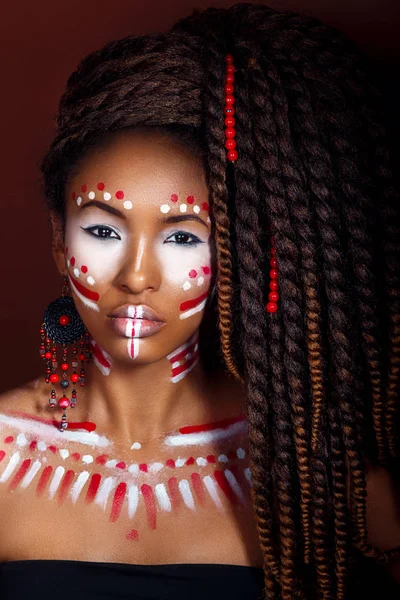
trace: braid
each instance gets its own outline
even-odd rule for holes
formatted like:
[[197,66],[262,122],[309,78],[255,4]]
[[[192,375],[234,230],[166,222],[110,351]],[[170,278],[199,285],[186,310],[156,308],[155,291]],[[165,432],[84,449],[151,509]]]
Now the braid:
[[[217,364],[221,355],[230,373],[244,384],[251,467],[251,494],[264,565],[265,596],[268,600],[303,599],[346,600],[353,581],[352,565],[362,555],[384,561],[399,554],[400,548],[382,553],[369,542],[366,518],[366,484],[368,460],[395,469],[399,458],[398,423],[398,398],[400,367],[400,230],[397,186],[388,149],[379,92],[370,84],[366,64],[344,35],[313,18],[241,2],[228,9],[197,9],[166,33],[127,37],[111,42],[84,58],[69,78],[59,106],[56,135],[41,164],[47,207],[64,217],[64,188],[86,151],[117,130],[141,127],[160,129],[203,155],[211,206],[217,259],[218,313],[217,342],[211,346],[207,328],[203,337],[210,364]],[[225,53],[233,53],[237,69],[235,91],[239,159],[233,166],[226,161],[224,130]],[[279,312],[270,314],[265,311],[271,226],[274,232],[280,282]],[[214,328],[209,312],[203,322]]]
[[262,237],[262,230],[257,210],[258,199],[257,192],[252,123],[246,120],[248,99],[245,80],[237,82],[236,104],[238,114],[242,115],[237,124],[238,139],[241,150],[241,159],[236,170],[236,232],[239,261],[240,293],[242,310],[241,316],[244,335],[242,339],[248,397],[247,411],[249,422],[249,434],[252,462],[252,478],[254,494],[254,501],[260,538],[266,561],[265,585],[270,596],[275,587],[271,575],[279,580],[279,560],[275,552],[275,546],[271,529],[272,512],[266,501],[268,497],[267,490],[271,483],[271,454],[269,446],[268,426],[270,418],[268,412],[270,399],[266,393],[268,372],[265,367],[267,358],[265,301],[263,291],[265,252],[260,244]]

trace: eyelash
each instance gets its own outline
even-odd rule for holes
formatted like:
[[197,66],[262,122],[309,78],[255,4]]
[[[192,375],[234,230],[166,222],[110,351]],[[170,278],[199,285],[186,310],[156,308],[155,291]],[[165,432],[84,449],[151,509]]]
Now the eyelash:
[[[203,244],[204,242],[199,239],[196,235],[183,231],[177,231],[170,235],[164,243],[176,243],[177,245],[196,246],[199,244]],[[192,240],[191,242],[184,243],[174,242],[170,242],[168,241],[170,237],[177,236],[177,235],[181,235],[186,236],[193,239]]]
[[[205,243],[199,239],[196,235],[183,231],[177,231],[170,235],[164,243],[175,243],[178,245],[195,246]],[[87,228],[82,228],[83,230],[88,232],[91,235],[97,238],[101,241],[105,241],[111,239],[122,239],[119,237],[106,236],[106,237],[93,233],[94,230],[99,229],[107,230],[113,233],[117,233],[113,229],[107,226],[101,225],[96,226],[92,226]],[[192,238],[192,241],[184,243],[168,241],[171,237],[181,235]]]
[[119,237],[113,237],[109,236],[105,237],[92,233],[96,229],[102,229],[110,231],[114,233],[116,233],[114,230],[107,226],[101,225],[97,225],[99,226],[93,226],[86,228],[81,227],[83,230],[88,232],[91,236],[98,238],[101,242],[106,241],[110,239],[122,239]]

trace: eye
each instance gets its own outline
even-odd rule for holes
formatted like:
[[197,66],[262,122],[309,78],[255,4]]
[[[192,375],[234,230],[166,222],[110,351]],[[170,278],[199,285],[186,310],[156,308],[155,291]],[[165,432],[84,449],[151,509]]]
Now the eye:
[[195,235],[184,231],[179,231],[174,233],[166,239],[164,243],[175,243],[179,245],[194,246],[205,243]]
[[[101,240],[114,239],[122,239],[118,235],[114,230],[107,226],[101,225],[96,226],[92,226],[87,228],[80,227],[91,235]],[[94,233],[95,230],[98,230],[98,233]],[[116,234],[113,236],[109,234]]]

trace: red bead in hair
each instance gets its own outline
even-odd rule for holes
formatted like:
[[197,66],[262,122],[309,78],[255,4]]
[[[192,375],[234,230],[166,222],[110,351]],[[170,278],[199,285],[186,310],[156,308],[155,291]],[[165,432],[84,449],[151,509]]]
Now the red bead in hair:
[[270,240],[271,244],[270,253],[270,259],[269,263],[271,268],[269,273],[270,277],[270,281],[269,285],[270,291],[268,295],[268,302],[265,308],[266,308],[267,312],[272,313],[276,312],[278,309],[277,303],[279,299],[278,289],[279,289],[278,279],[279,275],[278,270],[278,262],[276,256],[275,238],[272,235],[272,226],[271,228],[271,236]]
[[234,71],[235,73],[234,59],[232,54],[226,54],[225,60],[226,64],[226,74],[224,90],[225,92],[225,105],[224,109],[225,119],[225,147],[227,151],[227,157],[230,162],[234,163],[238,158],[238,153],[236,149],[236,143],[234,139],[236,135],[236,131],[233,126],[237,123],[233,117],[235,113],[234,102],[235,104],[234,91]]

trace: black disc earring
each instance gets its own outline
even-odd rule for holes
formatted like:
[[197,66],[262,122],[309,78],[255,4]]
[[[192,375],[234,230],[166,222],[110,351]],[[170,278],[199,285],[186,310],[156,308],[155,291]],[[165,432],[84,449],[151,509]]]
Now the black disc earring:
[[[58,406],[64,410],[58,430],[63,431],[68,427],[66,412],[67,407],[75,408],[77,394],[76,387],[77,383],[84,387],[85,379],[84,361],[89,361],[91,357],[90,342],[90,335],[79,315],[72,297],[68,294],[68,278],[64,274],[64,280],[61,297],[50,303],[45,310],[43,321],[40,331],[41,337],[40,354],[47,363],[45,378],[45,383],[52,383],[52,388],[49,403],[52,408]],[[58,364],[57,357],[57,344],[62,345],[61,378],[57,371]],[[64,394],[57,400],[55,386],[59,382]],[[73,344],[71,365],[68,364],[68,344]],[[66,391],[69,387],[71,382],[73,387],[70,398],[66,395]],[[71,366],[72,372],[68,377],[68,371]],[[80,360],[80,373],[77,372]]]

